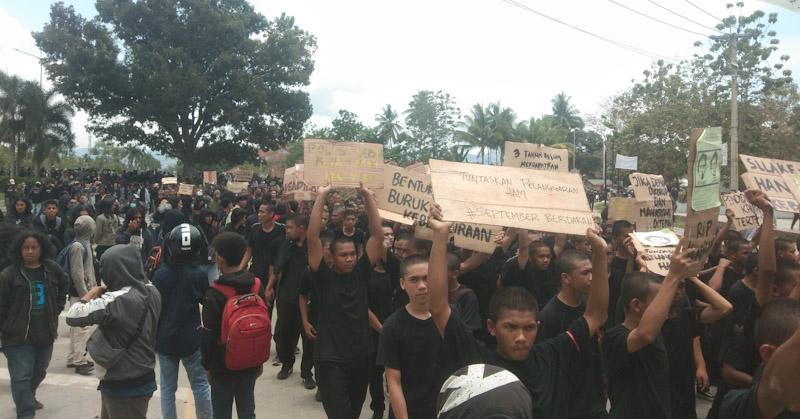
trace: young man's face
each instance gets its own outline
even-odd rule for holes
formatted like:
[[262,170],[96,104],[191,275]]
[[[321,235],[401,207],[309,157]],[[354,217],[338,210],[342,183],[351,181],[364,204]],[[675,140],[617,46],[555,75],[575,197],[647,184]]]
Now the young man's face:
[[591,244],[587,241],[580,241],[582,242],[578,242],[575,246],[576,250],[587,255],[591,256],[592,249]]
[[619,247],[623,245],[623,242],[625,238],[629,236],[629,234],[634,232],[634,228],[632,227],[628,227],[630,228],[623,228],[619,235],[615,236],[614,237],[614,243],[615,247]]
[[635,310],[640,317],[649,306],[652,302],[657,294],[662,284],[654,283],[649,283],[649,290],[647,296],[644,300],[636,299],[632,299],[628,306],[628,310]]
[[746,261],[747,257],[751,252],[751,246],[748,242],[748,244],[741,244],[738,249],[739,250],[733,251],[729,251],[728,255],[730,259],[735,265],[740,266],[744,265]]
[[394,245],[395,239],[394,232],[391,227],[384,226],[382,229],[383,234],[384,246],[386,249],[390,249]]
[[293,220],[289,220],[285,225],[287,238],[288,237],[293,240],[298,240],[305,235],[306,229],[296,224]]
[[48,219],[53,219],[57,216],[58,212],[58,206],[54,204],[48,204],[45,209],[45,214]]
[[328,214],[327,212],[323,212],[321,216],[321,222],[323,227],[328,224],[329,218]]
[[272,219],[274,215],[272,212],[268,211],[268,207],[266,205],[262,205],[259,207],[258,214],[258,219],[261,224],[266,224]]
[[25,212],[26,206],[27,206],[25,202],[21,201],[16,201],[15,205],[15,209],[16,213],[21,214]]
[[545,246],[538,246],[532,250],[531,255],[531,259],[535,270],[539,271],[543,271],[548,269],[550,265],[551,259],[551,253],[549,248]]
[[582,294],[588,294],[591,288],[592,276],[592,266],[591,262],[587,260],[583,260],[568,274],[562,274],[562,280],[565,280],[567,286]]
[[538,332],[538,321],[533,311],[513,310],[504,309],[500,311],[498,318],[496,323],[491,320],[487,320],[487,327],[491,335],[495,337],[497,341],[498,351],[505,358],[515,361],[522,361],[527,359]]
[[787,250],[783,251],[778,251],[776,256],[778,260],[784,260],[795,263],[800,259],[800,253],[798,253],[798,249],[796,244],[792,244]]
[[404,260],[406,257],[417,254],[418,251],[412,243],[408,240],[396,240],[394,248],[395,250],[395,254],[400,261]]
[[349,273],[353,271],[357,258],[355,246],[352,242],[345,242],[336,244],[333,255],[333,264],[336,271],[340,273]]
[[346,229],[350,230],[354,228],[355,228],[356,222],[356,216],[354,215],[349,215],[345,217],[344,226]]
[[343,211],[339,210],[334,210],[332,214],[332,216],[331,220],[333,224],[339,226],[343,221]]
[[38,240],[32,237],[27,237],[22,245],[21,251],[22,257],[24,264],[32,265],[39,263],[41,258],[41,246]]
[[427,304],[428,300],[428,281],[427,277],[428,273],[428,263],[419,263],[419,264],[408,266],[404,275],[400,281],[401,288],[406,292],[411,302],[418,304]]

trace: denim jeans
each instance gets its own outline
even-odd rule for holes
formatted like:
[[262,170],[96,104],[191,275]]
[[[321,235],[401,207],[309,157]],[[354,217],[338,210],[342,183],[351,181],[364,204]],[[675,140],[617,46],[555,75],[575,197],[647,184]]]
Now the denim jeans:
[[194,397],[196,418],[212,418],[211,396],[205,372],[201,362],[201,354],[198,350],[191,355],[184,357],[172,356],[159,353],[160,387],[161,410],[164,419],[177,419],[175,400],[179,369],[179,362],[183,364],[191,386]]
[[231,419],[232,415],[232,406],[235,399],[237,415],[239,419],[255,419],[255,407],[254,388],[257,374],[253,373],[234,380],[227,381],[212,376],[211,385],[211,393],[214,419]]
[[43,346],[27,344],[4,346],[3,351],[7,360],[11,384],[12,397],[15,404],[18,419],[29,419],[35,417],[35,396],[37,388],[44,379],[50,362],[53,350],[53,344]]

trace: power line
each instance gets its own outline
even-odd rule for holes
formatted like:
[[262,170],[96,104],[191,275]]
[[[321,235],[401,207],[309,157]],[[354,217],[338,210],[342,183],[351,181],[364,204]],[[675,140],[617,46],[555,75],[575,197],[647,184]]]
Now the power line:
[[660,23],[676,29],[680,30],[703,37],[706,37],[707,35],[684,28],[661,20],[636,10],[632,8],[618,2],[614,0],[607,0],[610,2],[625,9],[649,19],[656,21]]
[[691,1],[689,0],[684,0],[688,3],[700,11],[709,16],[721,22],[723,20],[710,13],[704,9],[700,7]]
[[722,33],[718,29],[705,25],[685,16],[665,7],[658,3],[653,0],[648,0],[649,2],[666,11],[670,13],[695,24],[714,31]]
[[634,46],[622,43],[586,30],[545,14],[529,7],[514,0],[502,0],[502,1],[524,10],[565,26],[606,42],[629,51],[640,54],[652,59],[661,59],[673,62],[676,60],[660,54],[647,51]]

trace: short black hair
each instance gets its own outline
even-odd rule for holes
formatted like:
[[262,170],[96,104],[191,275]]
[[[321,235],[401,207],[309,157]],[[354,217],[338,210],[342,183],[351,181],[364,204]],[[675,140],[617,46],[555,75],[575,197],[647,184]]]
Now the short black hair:
[[778,252],[784,252],[790,250],[791,248],[796,246],[795,242],[789,239],[785,238],[776,238],[775,241],[775,251]]
[[425,256],[429,256],[432,243],[430,241],[422,239],[416,237],[412,234],[408,232],[404,232],[396,237],[395,242],[402,240],[408,241],[414,248],[418,250],[420,254]]
[[338,245],[343,244],[350,243],[355,246],[355,242],[354,242],[353,238],[346,236],[342,234],[337,234],[330,243],[330,251],[331,255],[335,255]]
[[328,230],[325,230],[320,233],[320,241],[324,249],[325,248],[327,247],[330,252],[330,244],[333,240],[335,236],[336,235],[332,232]]
[[727,242],[726,243],[726,252],[737,252],[744,246],[750,245],[750,242],[748,240],[741,238],[737,239],[733,239]]
[[646,300],[649,294],[651,284],[661,284],[663,280],[661,276],[648,272],[630,272],[625,275],[622,282],[619,302],[622,306],[625,312],[627,312],[629,303],[634,299],[638,299],[642,301]]
[[504,287],[495,292],[489,303],[488,316],[493,322],[497,322],[500,314],[503,310],[512,310],[529,311],[534,313],[535,318],[539,318],[539,305],[535,298],[530,292],[523,288],[519,287]]
[[796,331],[800,322],[800,301],[788,298],[780,298],[767,302],[761,309],[755,327],[754,335],[756,346],[767,344],[778,346],[787,341]]
[[40,262],[49,259],[53,259],[55,250],[54,248],[45,234],[37,230],[31,229],[26,229],[17,233],[8,249],[8,259],[11,264],[22,265],[23,261],[21,253],[23,244],[28,238],[33,238],[38,241],[41,248]]
[[288,215],[286,219],[286,223],[291,222],[297,226],[302,227],[307,229],[309,225],[309,219],[305,216],[297,213],[293,213]]
[[617,237],[623,234],[624,230],[628,229],[633,228],[633,224],[626,220],[615,220],[612,226],[612,236]]
[[782,287],[786,284],[790,282],[795,280],[795,277],[798,271],[800,271],[800,265],[796,262],[784,260],[778,260],[777,264],[777,268],[774,277],[774,285],[778,287]]
[[265,206],[266,208],[266,212],[273,214],[275,214],[275,206],[271,203],[266,202],[262,202],[259,206],[259,211],[261,206]]
[[235,208],[231,213],[231,218],[230,216],[231,222],[229,223],[234,224],[240,221],[246,217],[247,215],[247,211],[242,208]]
[[239,234],[231,232],[222,232],[215,237],[212,243],[212,245],[216,254],[223,258],[228,266],[237,266],[240,264],[247,249],[247,241]]
[[447,253],[447,268],[448,272],[453,272],[459,270],[462,260],[461,256],[451,251]]
[[49,199],[45,201],[43,205],[43,208],[45,208],[50,205],[54,205],[58,208],[59,205],[58,204],[57,200],[53,199]]
[[590,260],[585,253],[572,249],[568,249],[561,252],[559,256],[556,260],[556,272],[559,278],[565,273],[569,275],[578,265],[579,263]]
[[411,266],[424,263],[427,264],[429,258],[417,255],[413,255],[406,258],[401,262],[400,267],[400,274],[401,278],[405,277],[408,268]]
[[758,266],[758,252],[751,252],[747,257],[745,264],[745,274],[748,275],[754,273]]
[[354,209],[350,208],[349,208],[344,211],[344,218],[350,217],[351,216],[356,217],[357,215],[356,211]]

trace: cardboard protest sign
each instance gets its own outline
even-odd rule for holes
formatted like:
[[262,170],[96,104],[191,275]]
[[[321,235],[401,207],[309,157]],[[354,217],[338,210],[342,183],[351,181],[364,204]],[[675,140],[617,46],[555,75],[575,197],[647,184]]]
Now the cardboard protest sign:
[[722,132],[720,127],[704,128],[700,136],[690,142],[690,160],[693,170],[693,180],[691,198],[691,206],[694,211],[701,211],[720,206],[719,196],[720,170],[722,159],[721,140]]
[[204,171],[203,174],[203,183],[206,184],[216,184],[217,182],[217,172],[215,171]]
[[638,213],[638,204],[635,198],[617,197],[610,197],[608,205],[608,218],[610,221],[625,220],[634,223],[639,218]]
[[633,189],[636,200],[640,202],[652,201],[655,207],[663,207],[672,206],[671,196],[667,187],[664,182],[662,175],[656,175],[640,173],[633,173],[628,176]]
[[194,193],[194,185],[181,183],[178,188],[178,194],[181,195],[192,196]]
[[672,255],[677,245],[679,240],[676,234],[670,230],[665,230],[643,233],[637,232],[631,233],[632,241],[637,251],[647,255],[645,258],[645,266],[648,271],[662,276],[666,276],[668,272]]
[[411,223],[418,222],[423,226],[427,226],[427,219],[433,199],[430,176],[419,172],[401,168],[396,166],[386,165],[383,172],[383,187],[374,191],[377,204],[379,209],[401,215]]
[[234,175],[234,181],[237,182],[244,182],[248,183],[252,180],[254,172],[251,170],[247,170],[239,169]]
[[497,246],[494,241],[495,237],[502,231],[502,227],[461,223],[454,224],[452,232],[454,236],[454,244],[458,247],[483,253],[492,254]]
[[609,199],[609,205],[608,218],[611,220],[625,220],[634,224],[637,231],[653,231],[671,227],[672,225],[672,210],[671,201],[668,207],[655,207],[653,201],[644,202],[640,202],[635,198],[613,197]]
[[160,198],[174,196],[176,196],[178,189],[178,183],[176,177],[166,177],[161,179],[161,186],[159,190],[158,194]]
[[176,185],[178,184],[177,177],[165,177],[161,179],[162,186],[163,185],[167,185],[172,184]]
[[412,225],[415,223],[411,219],[403,217],[402,215],[380,209],[378,209],[379,216],[385,220],[396,222],[406,225]]
[[524,168],[549,171],[564,172],[568,172],[568,151],[565,149],[552,148],[540,144],[522,143],[506,141],[504,147],[504,155],[503,166],[509,167]]
[[758,228],[761,224],[761,220],[763,217],[761,210],[750,204],[746,198],[744,192],[735,192],[721,193],[721,199],[725,207],[733,212],[734,216],[732,227],[737,231],[740,231],[752,228]]
[[406,167],[406,170],[413,171],[420,173],[429,174],[429,166],[423,163],[419,162],[413,164]]
[[787,183],[789,187],[791,193],[796,201],[800,202],[800,174],[785,174],[782,176]]
[[383,168],[384,164],[383,151],[383,145],[368,143],[344,142],[312,139],[304,141],[305,181],[316,186],[322,186],[329,184],[333,186],[357,187],[361,181],[367,187],[371,189],[379,189],[383,187]]
[[[719,208],[712,208],[704,211],[688,213],[685,222],[684,237],[688,239],[687,247],[693,249],[692,260],[699,261],[702,266],[707,260],[718,231],[718,224]],[[696,274],[695,271],[692,275]]]
[[317,187],[307,184],[304,179],[304,164],[298,164],[284,170],[283,187],[284,195],[291,195],[292,199],[299,201],[310,201],[316,198]]
[[583,235],[594,223],[581,179],[578,174],[452,162],[430,159],[431,179],[435,201],[442,207],[444,218],[450,221],[516,227],[548,232]]
[[668,273],[671,259],[676,247],[649,247],[644,250],[650,258],[645,260],[645,264],[648,271],[665,277]]
[[233,192],[238,193],[242,192],[242,190],[247,190],[249,187],[249,182],[228,182],[226,185],[226,189]]
[[754,172],[747,172],[740,175],[740,177],[747,188],[760,190],[766,193],[775,210],[787,212],[800,212],[800,205],[791,191],[791,183],[781,175],[771,175]]

